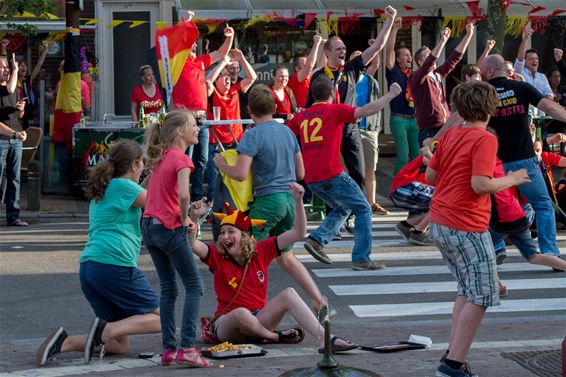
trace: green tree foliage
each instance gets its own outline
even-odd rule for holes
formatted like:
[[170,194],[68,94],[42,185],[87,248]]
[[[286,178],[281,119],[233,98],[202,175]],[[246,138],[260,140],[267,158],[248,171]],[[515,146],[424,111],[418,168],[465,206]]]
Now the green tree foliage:
[[33,34],[37,29],[31,22],[23,25],[17,25],[13,23],[14,17],[18,16],[24,12],[30,12],[37,16],[39,16],[46,12],[52,13],[56,7],[55,3],[51,0],[0,0],[0,22],[4,22],[11,28],[13,28],[18,31],[25,34]]

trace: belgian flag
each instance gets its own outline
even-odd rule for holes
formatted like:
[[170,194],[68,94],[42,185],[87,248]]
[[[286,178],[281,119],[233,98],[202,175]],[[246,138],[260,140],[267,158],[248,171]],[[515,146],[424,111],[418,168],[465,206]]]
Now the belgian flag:
[[65,54],[64,69],[61,77],[60,84],[56,101],[53,133],[52,140],[59,143],[65,143],[66,147],[69,152],[72,150],[72,129],[75,124],[79,123],[82,112],[81,89],[81,70],[80,47],[80,34],[79,29],[71,29],[66,33],[65,40]]
[[176,84],[179,78],[191,48],[198,38],[199,34],[197,26],[192,22],[188,21],[168,28],[160,29],[156,30],[155,40],[156,42],[156,50],[160,74],[161,82],[167,90],[168,98],[171,98],[172,89]]

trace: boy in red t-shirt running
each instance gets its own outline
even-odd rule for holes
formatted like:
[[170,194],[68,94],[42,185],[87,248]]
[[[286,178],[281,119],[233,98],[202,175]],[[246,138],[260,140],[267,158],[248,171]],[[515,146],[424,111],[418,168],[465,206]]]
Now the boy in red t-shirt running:
[[498,145],[496,137],[485,129],[491,115],[495,110],[499,100],[495,89],[487,82],[469,81],[459,85],[453,90],[451,100],[465,121],[462,125],[449,129],[442,137],[426,171],[426,180],[435,186],[435,192],[430,205],[430,235],[439,249],[448,267],[458,283],[458,296],[454,304],[449,349],[442,358],[436,372],[436,377],[464,377],[472,375],[465,361],[471,345],[487,307],[499,305],[498,282],[494,250],[488,230],[491,204],[489,194],[530,181],[526,169],[510,172],[505,177],[493,178]]
[[331,260],[322,248],[335,237],[341,226],[352,212],[355,216],[354,247],[352,251],[352,268],[356,270],[374,270],[384,268],[383,264],[370,259],[372,244],[372,230],[371,209],[360,188],[351,177],[344,172],[340,163],[340,147],[342,139],[341,129],[345,123],[351,123],[358,118],[362,118],[375,114],[401,92],[400,85],[392,85],[388,93],[377,100],[362,107],[354,107],[342,104],[333,104],[335,96],[333,84],[328,77],[321,75],[311,83],[311,93],[315,102],[312,106],[297,115],[287,123],[292,131],[299,136],[305,168],[305,181],[313,193],[317,195],[333,208],[320,226],[310,234],[304,247],[313,257],[323,263],[332,264]]

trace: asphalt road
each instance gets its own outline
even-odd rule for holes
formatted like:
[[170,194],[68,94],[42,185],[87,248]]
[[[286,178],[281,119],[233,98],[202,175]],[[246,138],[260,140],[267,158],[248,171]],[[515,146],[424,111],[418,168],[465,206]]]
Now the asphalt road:
[[[387,376],[433,375],[434,363],[445,349],[449,332],[451,304],[455,296],[455,286],[435,247],[410,246],[394,232],[393,226],[403,215],[375,219],[374,224],[374,257],[388,264],[383,271],[354,272],[348,262],[352,239],[348,234],[343,241],[331,243],[329,250],[336,263],[329,266],[318,263],[304,253],[300,245],[296,245],[297,254],[312,274],[323,293],[338,312],[331,323],[337,334],[366,345],[377,345],[406,340],[412,333],[429,337],[434,341],[432,350],[391,355],[403,355],[404,373],[396,369],[393,356],[377,359],[378,354],[358,353],[342,362],[376,368]],[[32,350],[43,340],[48,328],[63,325],[70,334],[84,333],[93,317],[92,311],[81,293],[78,276],[78,261],[86,238],[87,218],[43,218],[26,229],[0,228],[0,349],[14,351],[0,353],[0,372],[30,371],[19,375],[75,375],[73,371],[56,374],[45,374],[50,368],[34,371]],[[478,342],[469,356],[484,376],[534,376],[529,371],[500,356],[502,352],[515,350],[558,349],[562,338],[566,335],[566,274],[530,265],[521,259],[517,251],[511,250],[510,255],[500,270],[500,275],[511,291],[501,306],[489,311],[476,338]],[[236,364],[240,374],[244,369],[249,376],[271,376],[296,366],[295,357],[300,360],[306,350],[314,350],[316,341],[308,336],[296,355],[297,347],[275,347],[270,353],[287,352],[277,359],[258,359]],[[120,372],[110,370],[100,375],[116,376],[129,375],[181,375],[182,371],[140,367],[135,363]],[[269,297],[295,284],[274,262],[270,269]],[[201,263],[200,270],[206,288],[202,308],[202,315],[213,314],[216,305],[210,272]],[[151,334],[132,341],[132,350],[128,355],[134,362],[138,351],[160,351],[160,336]],[[156,290],[160,287],[151,260],[144,249],[138,263]],[[60,366],[78,365],[80,355],[65,356]],[[565,247],[565,235],[559,235],[559,246]],[[211,370],[194,375],[218,375]],[[503,367],[492,375],[494,363]],[[220,375],[236,375],[230,372],[217,370]],[[284,326],[292,324],[293,318],[286,318]],[[304,361],[308,367],[316,357]],[[88,369],[76,374],[95,372]],[[181,308],[178,304],[178,319]],[[429,372],[423,374],[423,367]]]

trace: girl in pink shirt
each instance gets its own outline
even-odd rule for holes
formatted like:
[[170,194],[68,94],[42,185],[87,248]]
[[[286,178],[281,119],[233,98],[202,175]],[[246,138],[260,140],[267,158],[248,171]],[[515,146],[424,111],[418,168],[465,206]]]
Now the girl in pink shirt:
[[[142,235],[159,277],[161,290],[160,304],[163,348],[162,364],[166,365],[173,362],[191,367],[207,367],[211,365],[195,348],[196,328],[203,292],[203,284],[188,241],[188,230],[192,224],[188,216],[188,212],[190,200],[189,177],[194,168],[192,161],[184,152],[189,145],[197,144],[199,131],[193,116],[188,111],[173,111],[167,114],[162,125],[156,123],[147,128],[145,143],[147,149],[148,165],[151,173],[142,225]],[[178,294],[176,279],[176,271],[179,275],[185,289],[180,348],[176,346],[175,304]]]

